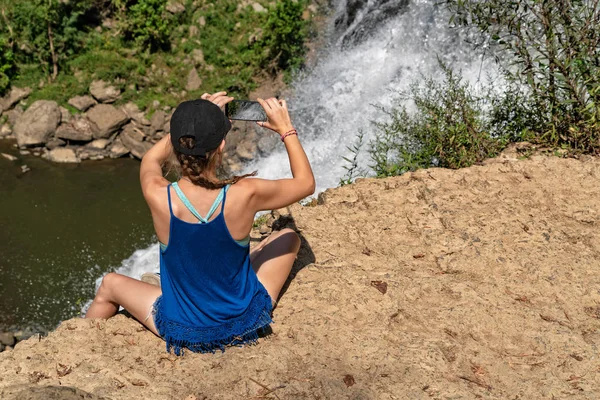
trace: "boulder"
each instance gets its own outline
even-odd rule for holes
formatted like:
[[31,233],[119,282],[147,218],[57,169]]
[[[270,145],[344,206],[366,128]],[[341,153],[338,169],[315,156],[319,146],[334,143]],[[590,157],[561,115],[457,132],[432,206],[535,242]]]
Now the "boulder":
[[0,343],[4,344],[6,346],[14,346],[16,343],[16,339],[13,333],[11,332],[4,332],[0,333]]
[[185,6],[178,0],[169,0],[166,6],[166,10],[172,14],[179,14],[184,12],[185,10]]
[[120,90],[110,85],[102,80],[93,81],[90,85],[90,92],[96,100],[101,103],[111,103],[117,100],[120,94]]
[[151,126],[150,126],[152,134],[153,134],[157,131],[162,130],[164,125],[166,121],[166,113],[161,110],[157,110],[153,115],[150,121],[151,122]]
[[151,143],[138,140],[139,136],[135,136],[135,131],[131,130],[125,131],[119,136],[123,144],[133,155],[139,159],[141,159],[148,150],[152,147]]
[[38,100],[31,105],[18,119],[15,124],[13,131],[16,137],[19,146],[32,146],[43,145],[47,140],[56,130],[61,120],[61,113],[58,105],[55,101]]
[[236,154],[240,160],[245,161],[249,161],[253,159],[255,155],[257,147],[255,143],[251,141],[246,141],[239,144],[236,149]]
[[115,132],[128,122],[130,118],[127,114],[120,109],[118,109],[111,105],[105,104],[98,104],[89,110],[86,114],[88,120],[92,123],[92,127],[94,132],[93,136],[95,139],[108,138],[111,134]]
[[29,96],[32,90],[28,87],[24,88],[13,87],[7,95],[0,99],[0,114],[3,110],[5,111],[10,109],[17,103],[21,100]]
[[264,136],[258,140],[257,144],[258,150],[264,155],[269,154],[275,149],[277,145],[280,140],[274,135],[267,135],[269,136]]
[[60,106],[59,109],[61,113],[61,122],[64,123],[71,121],[72,117],[73,117],[69,110],[64,107]]
[[204,64],[205,60],[204,59],[204,55],[202,50],[200,49],[194,49],[191,54],[191,57],[194,62],[196,66],[199,65]]
[[19,117],[23,114],[24,110],[21,106],[16,106],[15,108],[11,110],[4,113],[4,115],[6,115],[8,122],[11,126],[14,126]]
[[[17,159],[18,158],[10,154],[4,153],[0,153],[0,157],[1,156],[10,161],[16,161]],[[2,339],[0,337],[0,343],[2,343]],[[2,335],[1,333],[0,336]]]
[[46,143],[46,148],[49,148],[47,149],[52,150],[58,147],[61,147],[65,145],[67,143],[63,140],[58,138],[54,138],[52,139]]
[[185,89],[188,91],[191,91],[199,89],[202,83],[202,81],[198,74],[196,67],[192,68],[188,75]]
[[255,12],[259,13],[263,13],[267,11],[261,4],[257,3],[252,3],[252,7]]
[[99,150],[102,150],[106,148],[110,142],[108,139],[96,139],[86,145],[87,149],[88,148]]
[[63,139],[78,141],[88,141],[92,140],[94,131],[94,126],[86,118],[82,117],[77,117],[72,119],[69,123],[61,125],[57,130],[55,134],[55,137]]
[[59,163],[79,163],[80,160],[73,149],[69,148],[62,147],[58,147],[48,152],[47,156],[48,160]]
[[189,28],[189,33],[188,31],[189,38],[194,38],[198,36],[199,34],[199,29],[198,27],[194,25],[190,25]]
[[3,138],[8,136],[12,134],[12,130],[10,126],[11,125],[5,124],[0,127],[0,137]]
[[124,146],[120,138],[117,138],[113,143],[109,151],[109,154],[111,158],[118,158],[128,154],[130,152],[128,148]]
[[131,102],[129,102],[122,107],[122,110],[134,121],[141,125],[150,126],[151,124],[142,111],[140,111],[137,105]]
[[69,104],[78,110],[84,112],[88,109],[98,103],[90,96],[86,95],[83,96],[77,96],[72,98],[68,100],[68,104]]

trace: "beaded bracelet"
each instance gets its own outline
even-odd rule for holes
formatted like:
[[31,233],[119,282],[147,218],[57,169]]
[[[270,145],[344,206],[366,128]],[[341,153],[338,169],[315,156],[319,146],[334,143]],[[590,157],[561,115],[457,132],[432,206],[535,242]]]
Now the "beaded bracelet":
[[282,135],[281,136],[281,141],[284,142],[284,139],[289,136],[293,135],[297,135],[297,131],[294,129],[291,130]]

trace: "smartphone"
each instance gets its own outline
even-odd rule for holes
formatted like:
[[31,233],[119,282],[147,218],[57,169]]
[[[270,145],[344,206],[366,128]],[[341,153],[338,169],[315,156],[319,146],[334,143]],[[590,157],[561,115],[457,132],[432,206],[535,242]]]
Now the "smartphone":
[[234,100],[226,104],[226,114],[228,118],[234,120],[257,121],[267,121],[267,116],[263,108],[259,103],[255,101],[241,100]]

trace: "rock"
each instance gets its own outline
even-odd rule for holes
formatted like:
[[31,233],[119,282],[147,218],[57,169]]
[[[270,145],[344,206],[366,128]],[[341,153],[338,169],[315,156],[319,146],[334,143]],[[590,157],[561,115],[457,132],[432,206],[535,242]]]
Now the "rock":
[[239,144],[238,145],[236,149],[236,155],[243,161],[249,161],[253,159],[255,155],[256,151],[256,144],[250,141],[246,141]]
[[94,132],[93,137],[96,139],[103,138],[107,138],[128,122],[130,118],[127,114],[120,109],[118,109],[111,105],[105,104],[98,104],[89,110],[86,114],[87,118],[92,124],[92,128]]
[[154,100],[152,103],[152,107],[153,109],[157,109],[159,108],[161,103],[160,102],[159,100]]
[[94,131],[94,126],[86,118],[82,117],[77,117],[67,124],[63,124],[56,130],[55,137],[63,139],[78,141],[88,141],[92,140]]
[[61,113],[61,122],[64,123],[71,121],[72,117],[73,117],[69,110],[64,107],[60,106],[59,109]]
[[[1,156],[10,161],[16,161],[17,159],[18,158],[14,156],[6,153],[0,153]],[[0,343],[1,341],[1,336],[0,338]]]
[[136,141],[143,141],[146,136],[144,132],[138,127],[133,123],[130,123],[125,126],[122,131],[121,134],[126,133],[128,133],[131,138]]
[[167,2],[166,9],[167,11],[173,14],[179,14],[185,11],[185,7],[180,1],[176,0],[170,0]]
[[148,150],[152,147],[151,143],[138,140],[136,139],[140,136],[135,136],[134,130],[126,130],[119,136],[123,144],[133,155],[139,159],[141,159]]
[[8,119],[8,123],[12,126],[14,126],[19,117],[23,114],[24,110],[21,106],[16,106],[15,108],[11,110],[4,113],[4,115],[6,115]]
[[6,137],[12,134],[12,130],[9,124],[5,124],[0,127],[0,138]]
[[203,51],[200,49],[194,49],[191,54],[192,59],[194,62],[196,66],[203,64],[205,63]]
[[109,154],[111,158],[118,158],[128,154],[129,153],[129,149],[123,145],[123,144],[120,138],[117,138],[111,147],[109,151]]
[[51,161],[59,163],[79,163],[80,161],[76,154],[74,150],[70,148],[61,147],[53,149],[49,152],[47,158]]
[[25,173],[31,171],[31,167],[30,169],[26,164],[22,165],[21,164],[21,169],[22,173]]
[[61,114],[57,103],[53,101],[39,100],[31,105],[17,120],[13,130],[19,146],[30,146],[43,145],[47,140],[56,130],[61,120]]
[[280,139],[273,135],[267,135],[269,136],[264,136],[260,139],[258,141],[257,146],[259,151],[264,155],[271,153],[276,147]]
[[123,111],[134,121],[141,125],[151,126],[150,121],[146,118],[145,114],[139,110],[138,106],[135,103],[129,102],[122,107]]
[[0,100],[0,109],[5,111],[10,109],[17,103],[21,100],[29,96],[32,90],[28,87],[24,88],[13,87],[8,94]]
[[194,67],[189,73],[187,79],[186,87],[184,88],[188,91],[191,91],[199,89],[202,83],[202,81],[199,76],[196,68]]
[[198,27],[194,25],[190,25],[189,28],[189,35],[188,33],[189,38],[194,38],[198,36],[199,34],[199,29]]
[[154,113],[150,121],[151,121],[151,128],[152,134],[162,129],[165,123],[166,119],[166,113],[163,111],[159,110]]
[[66,143],[65,141],[58,138],[54,138],[45,144],[47,149],[52,150],[58,147],[61,147],[65,145]]
[[263,31],[261,28],[257,28],[254,32],[254,33],[249,36],[248,40],[248,44],[251,45],[256,42],[262,39],[263,35]]
[[108,85],[107,83],[102,80],[93,81],[90,85],[90,92],[95,99],[102,103],[111,103],[117,100],[121,92],[113,86]]
[[72,98],[68,100],[68,104],[69,104],[78,110],[84,112],[88,109],[98,103],[90,96],[86,95],[83,96],[77,96]]
[[257,3],[252,3],[252,7],[255,12],[259,13],[263,13],[267,11],[261,4]]
[[162,128],[162,130],[166,133],[170,133],[170,121],[167,122],[166,121]]
[[26,150],[21,150],[19,153],[22,155],[29,155],[31,154],[30,151]]
[[93,149],[101,150],[106,148],[110,142],[108,139],[96,139],[86,145],[86,147]]
[[197,23],[202,27],[204,27],[206,25],[206,21],[205,16],[204,17],[203,15],[198,18]]

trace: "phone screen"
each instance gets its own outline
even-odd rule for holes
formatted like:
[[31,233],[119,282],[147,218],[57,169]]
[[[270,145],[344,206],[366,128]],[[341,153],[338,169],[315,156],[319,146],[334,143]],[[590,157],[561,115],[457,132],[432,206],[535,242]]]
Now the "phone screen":
[[226,114],[229,119],[235,120],[258,121],[267,121],[267,117],[265,112],[261,105],[257,101],[238,100],[234,100],[226,104]]

